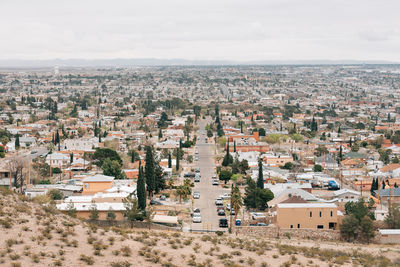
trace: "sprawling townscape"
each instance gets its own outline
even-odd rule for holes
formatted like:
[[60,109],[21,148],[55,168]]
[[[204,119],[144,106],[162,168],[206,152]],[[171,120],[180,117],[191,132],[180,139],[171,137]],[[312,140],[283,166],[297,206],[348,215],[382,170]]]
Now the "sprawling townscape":
[[[11,191],[25,201],[38,203],[63,219],[65,225],[77,218],[91,226],[120,229],[154,229],[149,232],[162,231],[200,235],[206,242],[210,234],[218,236],[241,236],[280,240],[312,240],[318,242],[342,242],[344,248],[350,242],[380,246],[400,242],[400,65],[292,65],[270,66],[186,66],[99,68],[83,68],[3,69],[0,73],[0,186],[4,195]],[[179,265],[179,258],[166,262],[149,260],[146,264],[207,266],[236,264],[241,265],[266,265],[296,264],[296,256],[285,263],[276,255],[236,261],[221,256],[213,264],[205,259],[204,265],[196,265],[196,257],[188,254]],[[313,262],[318,266],[342,265],[385,266],[400,264],[398,253],[382,256],[383,262],[366,263],[354,256],[343,254],[341,260],[330,259]],[[77,262],[68,264],[62,259],[53,263],[67,266],[106,265],[107,257],[101,257],[103,247],[80,257]],[[33,262],[47,264],[46,254],[9,254],[16,267],[20,258],[32,258]],[[13,213],[5,211],[7,204],[3,196],[0,221],[5,229],[11,228]],[[137,266],[129,257],[131,249],[125,246],[110,256],[118,259],[118,253],[127,254],[126,261],[111,266]],[[0,258],[2,264],[10,260],[3,251]],[[7,239],[9,249],[19,242]],[[314,266],[309,262],[300,260],[302,266]],[[116,241],[109,236],[110,245]],[[23,259],[24,265],[31,260]]]

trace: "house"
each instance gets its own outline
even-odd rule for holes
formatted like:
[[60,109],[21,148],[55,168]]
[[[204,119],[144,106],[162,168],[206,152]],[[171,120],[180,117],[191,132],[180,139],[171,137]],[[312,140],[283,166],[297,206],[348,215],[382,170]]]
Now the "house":
[[276,225],[283,229],[336,229],[339,221],[338,217],[338,213],[337,206],[332,203],[281,203],[277,205],[274,219],[273,220]]
[[379,199],[381,199],[382,203],[385,203],[389,204],[389,202],[396,203],[400,203],[400,188],[387,188],[383,189],[379,189],[374,191],[375,192],[375,196]]
[[293,162],[293,157],[287,154],[274,153],[269,153],[262,155],[263,161],[269,166],[277,167],[282,166],[284,166],[286,163]]
[[46,163],[52,167],[56,167],[60,168],[65,167],[70,163],[70,156],[65,154],[59,153],[51,153],[53,154],[48,154],[46,157]]
[[83,184],[83,189],[82,193],[83,195],[94,194],[98,192],[102,192],[112,187],[114,179],[114,178],[115,177],[98,174],[95,175],[90,177],[87,177],[82,180]]
[[345,202],[356,201],[360,198],[361,194],[358,192],[353,190],[345,189],[341,189],[333,192],[334,196],[338,201],[339,202]]

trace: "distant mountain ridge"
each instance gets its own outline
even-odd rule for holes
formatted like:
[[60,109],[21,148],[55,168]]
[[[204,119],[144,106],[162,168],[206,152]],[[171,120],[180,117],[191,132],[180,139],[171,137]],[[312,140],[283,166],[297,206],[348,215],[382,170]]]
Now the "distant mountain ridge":
[[135,59],[122,58],[108,59],[61,59],[39,60],[30,60],[16,59],[0,60],[0,68],[35,67],[52,67],[56,66],[63,67],[113,67],[146,66],[189,66],[193,65],[197,66],[226,65],[349,65],[372,64],[400,64],[400,62],[377,60],[307,60],[271,60],[249,61],[214,60],[198,60],[176,59],[139,58]]

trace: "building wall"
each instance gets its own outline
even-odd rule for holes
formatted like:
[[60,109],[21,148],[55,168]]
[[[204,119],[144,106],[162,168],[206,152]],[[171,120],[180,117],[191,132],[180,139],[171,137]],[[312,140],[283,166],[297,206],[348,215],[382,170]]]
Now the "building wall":
[[293,162],[293,158],[291,157],[279,157],[281,158],[276,157],[272,158],[264,157],[264,162],[269,165],[274,166],[283,166],[288,162]]
[[[269,151],[269,146],[265,145],[236,145],[236,151],[241,152],[248,152],[255,151],[265,153]],[[234,147],[231,143],[229,149],[230,152],[234,152]]]
[[102,192],[112,187],[112,182],[85,182],[84,181],[82,194],[93,194],[98,192]]
[[[80,218],[85,219],[89,219],[90,217],[90,211],[77,211],[77,217]],[[108,211],[98,211],[99,218],[97,219],[100,220],[107,220],[107,215]],[[116,216],[115,220],[120,221],[122,221],[124,218],[123,213],[120,211],[112,211],[114,212]]]
[[400,244],[400,235],[396,235],[392,234],[394,235],[381,235],[380,238],[379,242],[382,244]]
[[[335,223],[335,227],[337,227],[338,219],[337,212],[337,208],[279,208],[278,206],[277,211],[276,220],[276,224],[283,229],[318,229],[317,225],[321,225],[324,227],[321,229],[329,229],[329,222]],[[312,212],[312,216],[310,218],[310,212]],[[322,216],[320,218],[320,211]],[[332,217],[330,216],[332,211]]]

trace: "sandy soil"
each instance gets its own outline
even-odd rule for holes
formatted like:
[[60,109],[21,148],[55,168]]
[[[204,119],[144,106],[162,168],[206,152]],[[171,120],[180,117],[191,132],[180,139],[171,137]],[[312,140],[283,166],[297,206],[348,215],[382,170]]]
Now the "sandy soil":
[[[0,266],[87,266],[91,264],[95,266],[350,266],[359,265],[358,256],[344,256],[339,260],[331,255],[339,252],[350,252],[354,251],[365,253],[364,258],[372,257],[369,261],[375,266],[374,258],[380,258],[388,266],[396,266],[394,262],[389,262],[400,258],[400,247],[372,245],[367,246],[343,243],[325,242],[318,242],[295,240],[255,239],[225,234],[219,237],[215,234],[195,234],[167,231],[161,231],[142,229],[104,229],[91,226],[87,223],[59,213],[49,208],[45,209],[39,204],[22,200],[15,195],[4,195],[0,193]],[[314,255],[304,253],[306,248],[316,248]]]

